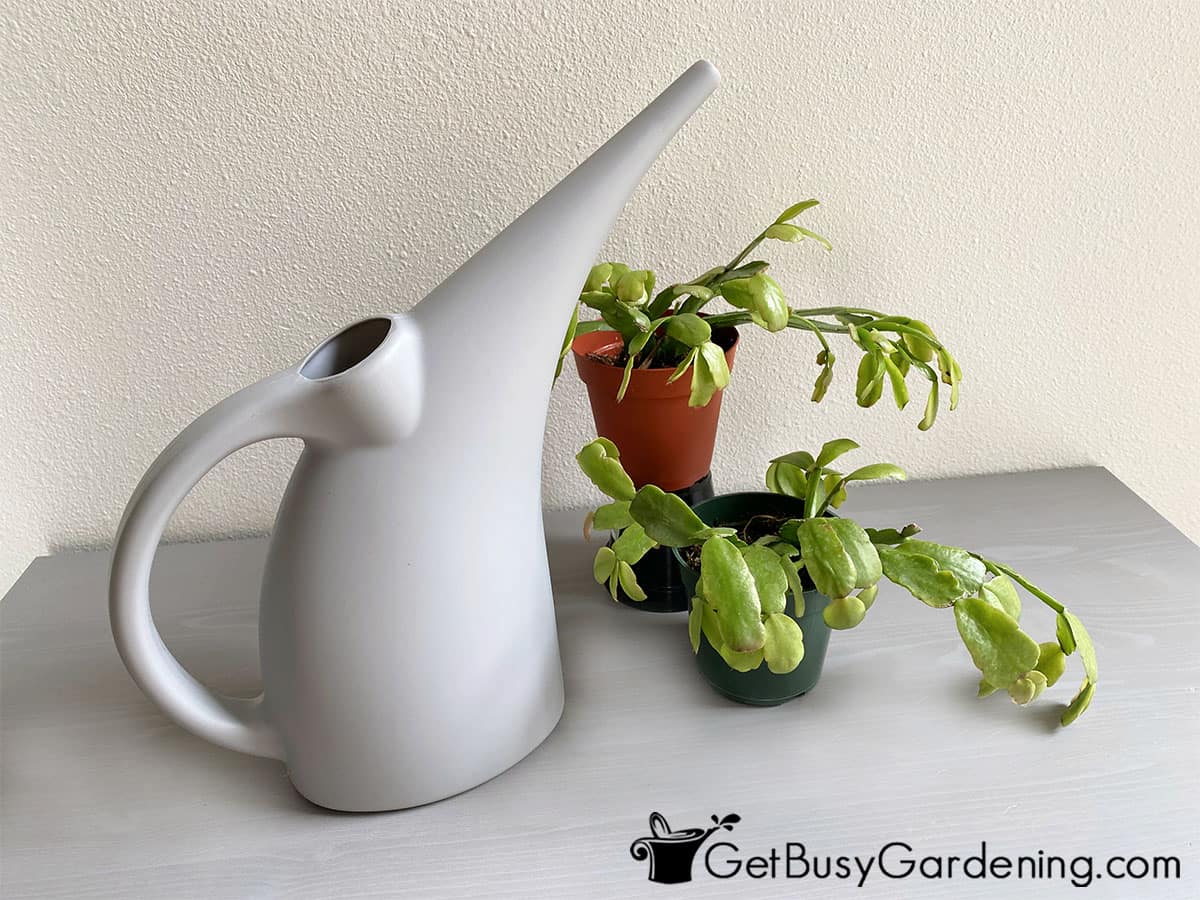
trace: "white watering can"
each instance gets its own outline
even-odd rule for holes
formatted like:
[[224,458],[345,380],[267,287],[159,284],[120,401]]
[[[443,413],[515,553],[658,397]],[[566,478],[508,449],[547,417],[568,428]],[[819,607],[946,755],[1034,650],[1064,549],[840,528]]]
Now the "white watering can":
[[[303,362],[224,399],[190,425],[164,450],[137,487],[119,528],[110,577],[110,618],[117,647],[134,680],[165,713],[200,737],[236,751],[284,760],[296,789],[317,805],[351,811],[398,809],[435,801],[476,786],[518,762],[545,739],[562,715],[563,687],[540,504],[542,442],[554,364],[570,308],[610,227],[646,170],[720,80],[712,64],[697,62],[632,121],[406,315],[379,316],[355,323],[322,343]],[[192,487],[224,457],[252,443],[278,437],[302,438],[305,445],[277,514],[262,586],[259,630],[263,693],[252,701],[218,696],[195,680],[167,650],[152,621],[147,585],[156,548],[172,512]],[[499,284],[505,287],[505,313],[519,312],[521,354],[488,362],[469,324],[486,316]]]

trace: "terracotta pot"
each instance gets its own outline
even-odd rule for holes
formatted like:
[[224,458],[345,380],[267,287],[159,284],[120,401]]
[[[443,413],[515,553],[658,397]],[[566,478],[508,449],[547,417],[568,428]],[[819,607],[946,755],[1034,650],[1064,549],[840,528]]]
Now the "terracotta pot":
[[[572,346],[578,372],[587,387],[597,433],[613,441],[619,447],[621,463],[638,487],[652,483],[669,492],[689,488],[710,471],[723,391],[718,391],[706,407],[689,407],[690,373],[668,385],[673,368],[634,369],[626,395],[618,404],[617,397],[624,369],[593,357],[617,358],[622,350],[622,340],[616,332],[598,331],[577,336]],[[739,335],[733,327],[715,330],[712,340],[722,347],[731,370]]]

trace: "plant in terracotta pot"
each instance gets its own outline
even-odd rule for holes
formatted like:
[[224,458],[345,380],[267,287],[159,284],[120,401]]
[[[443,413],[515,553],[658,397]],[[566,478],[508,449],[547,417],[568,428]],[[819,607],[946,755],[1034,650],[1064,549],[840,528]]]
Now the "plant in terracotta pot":
[[[958,363],[925,323],[910,317],[850,306],[791,307],[780,285],[767,274],[769,262],[751,258],[764,243],[810,241],[829,249],[830,241],[793,221],[818,203],[810,199],[790,206],[724,265],[714,267],[695,278],[659,289],[654,272],[611,261],[595,265],[587,278],[564,339],[557,375],[567,354],[573,352],[578,373],[587,386],[597,432],[622,447],[624,466],[636,486],[655,484],[693,504],[713,495],[710,471],[723,389],[729,383],[739,336],[737,327],[750,324],[774,334],[790,328],[810,333],[817,344],[817,375],[810,399],[821,402],[832,381],[836,356],[828,336],[846,340],[860,352],[855,390],[857,402],[865,408],[874,405],[888,388],[900,409],[909,403],[908,375],[915,370],[930,386],[919,428],[926,430],[934,423],[941,401],[940,383],[948,384],[950,408],[956,407],[961,373]],[[655,551],[639,562],[639,578],[651,596],[639,606],[660,611],[686,610],[687,595],[668,553]],[[580,321],[580,306],[597,314],[598,318]],[[618,598],[632,600],[619,588]]]
[[[615,543],[598,551],[593,569],[598,582],[622,586],[631,598],[642,594],[631,566],[654,546],[671,547],[693,593],[688,630],[702,673],[719,692],[742,702],[769,706],[801,695],[817,684],[830,630],[852,629],[861,623],[877,597],[879,581],[887,579],[932,608],[952,609],[957,631],[981,676],[979,696],[1003,690],[1020,706],[1031,702],[1056,683],[1065,670],[1066,657],[1078,651],[1086,678],[1060,718],[1067,726],[1089,706],[1097,679],[1096,651],[1082,622],[1064,605],[1005,564],[963,549],[916,538],[919,526],[870,530],[833,511],[845,502],[848,487],[856,482],[905,476],[901,468],[887,462],[868,465],[843,473],[830,465],[858,445],[847,438],[827,442],[817,454],[800,450],[772,460],[765,477],[769,492],[722,495],[691,507],[653,484],[635,490],[613,442],[597,438],[576,456],[584,473],[613,500],[589,515],[585,526],[622,529]],[[1022,630],[1019,587],[1056,612],[1056,640],[1039,643]]]

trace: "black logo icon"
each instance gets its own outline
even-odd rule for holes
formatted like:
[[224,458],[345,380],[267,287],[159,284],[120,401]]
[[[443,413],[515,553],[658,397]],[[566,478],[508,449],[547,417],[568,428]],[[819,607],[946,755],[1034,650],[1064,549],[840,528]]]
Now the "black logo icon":
[[649,820],[651,835],[635,840],[629,848],[633,858],[640,861],[649,858],[650,862],[648,878],[652,882],[673,884],[691,881],[693,860],[700,847],[711,834],[720,829],[731,830],[740,819],[738,814],[730,814],[719,819],[715,814],[711,817],[713,825],[707,828],[692,828],[673,832],[665,819],[658,811],[651,813]]

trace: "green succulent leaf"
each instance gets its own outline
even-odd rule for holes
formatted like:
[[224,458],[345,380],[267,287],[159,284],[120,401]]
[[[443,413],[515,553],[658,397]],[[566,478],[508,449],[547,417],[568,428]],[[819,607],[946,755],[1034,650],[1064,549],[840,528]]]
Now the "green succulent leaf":
[[846,597],[853,589],[870,587],[877,582],[882,572],[879,554],[863,529],[851,520],[839,518],[802,519],[796,526],[796,534],[805,566],[817,590],[831,598]]
[[879,553],[883,563],[883,572],[890,580],[899,585],[930,606],[945,607],[962,597],[977,593],[982,585],[986,572],[984,564],[963,549],[921,540],[908,540],[894,547],[880,547]]
[[869,610],[873,605],[878,593],[878,583],[863,589],[855,596],[863,603],[865,610]]
[[667,384],[670,384],[682,377],[690,367],[692,367],[698,356],[698,348],[692,348],[667,379]]
[[778,475],[778,464],[770,463],[766,471],[764,481],[768,491],[775,493],[783,493],[779,490]]
[[1061,677],[1065,671],[1066,663],[1066,656],[1056,641],[1039,643],[1039,657],[1035,669],[1046,677],[1048,687],[1052,687]]
[[615,443],[610,439],[602,436],[598,436],[589,443],[600,446],[606,455],[613,458],[619,458],[619,449]]
[[878,463],[861,467],[850,472],[845,478],[846,482],[855,481],[874,480],[892,478],[903,480],[907,477],[905,471],[898,466],[888,463]]
[[820,244],[828,251],[832,251],[832,244],[827,238],[811,230],[802,227],[798,229],[804,237],[815,241]]
[[609,547],[600,547],[596,554],[593,565],[593,573],[595,581],[600,584],[604,584],[612,576],[616,569],[618,560],[613,550]]
[[936,350],[939,371],[942,382],[952,386],[957,383],[958,379],[961,375],[961,370],[959,370],[956,362],[947,350],[943,347]]
[[1031,670],[1007,688],[1010,698],[1018,705],[1025,705],[1037,699],[1047,686],[1047,680],[1044,674],[1036,670]]
[[913,522],[899,530],[892,528],[878,529],[866,528],[865,530],[872,542],[877,545],[894,545],[902,543],[914,535],[921,532],[921,528]]
[[1077,693],[1061,716],[1060,721],[1063,726],[1068,726],[1078,719],[1089,706],[1095,691],[1095,681],[1085,680]]
[[612,262],[611,268],[607,283],[614,291],[616,286],[625,275],[632,271],[628,265],[622,263]]
[[844,597],[854,589],[857,578],[857,573],[852,559],[829,520],[823,519],[802,519],[796,530],[802,557],[807,571],[817,590],[831,598]]
[[588,307],[597,311],[602,311],[611,306],[616,302],[613,293],[606,291],[588,291],[580,294],[580,301]]
[[787,327],[791,311],[787,303],[781,287],[769,276],[764,273],[760,273],[752,278],[757,301],[757,311],[762,320],[762,326],[771,332],[781,331]]
[[603,320],[624,336],[631,337],[635,334],[649,332],[651,325],[651,321],[646,313],[636,307],[615,301],[600,310]]
[[708,527],[679,496],[666,492],[654,485],[646,485],[637,491],[630,505],[630,512],[635,521],[643,528],[648,536],[658,543],[670,547],[685,547],[697,543]]
[[841,438],[828,441],[824,443],[815,460],[815,466],[822,468],[826,467],[832,462],[846,453],[859,448],[859,443],[847,438]]
[[900,552],[906,545],[902,543],[895,547],[878,546],[878,551],[881,559],[884,575],[892,582],[906,589],[915,597],[930,606],[937,608],[949,607],[966,593],[953,572],[942,569],[934,559],[923,554]]
[[638,602],[644,601],[647,597],[637,580],[634,572],[629,563],[619,560],[617,572],[620,587],[631,600]]
[[1021,601],[1014,584],[1007,576],[1001,575],[981,584],[979,594],[981,598],[1003,610],[1015,619],[1019,621],[1021,613]]
[[795,225],[778,223],[770,226],[765,230],[764,234],[766,238],[787,242],[800,242],[806,239],[802,229]]
[[730,372],[724,351],[719,345],[709,341],[698,346],[694,365],[689,406],[696,407],[706,406],[716,392],[725,388],[730,380]]
[[[906,332],[901,337],[904,346],[914,358],[927,363],[934,359],[936,350],[933,344],[916,335]],[[926,323],[913,319],[906,323],[908,327],[915,329],[933,338],[933,331]]]
[[676,287],[676,296],[689,295],[706,302],[715,296],[715,292],[711,289],[703,285],[697,284],[684,284]]
[[790,221],[798,215],[806,210],[819,205],[819,201],[815,199],[807,199],[788,207],[775,221],[776,224],[782,224]]
[[845,518],[832,518],[827,520],[854,565],[855,577],[853,588],[868,588],[874,586],[882,575],[882,565],[877,549],[871,542],[864,529],[852,520]]
[[560,377],[566,357],[576,336],[579,322],[579,306],[577,303],[573,308],[572,314],[561,346],[554,375],[554,381]]
[[[796,616],[802,616],[804,611],[804,590],[797,566],[791,559],[779,552],[778,559],[780,567],[784,574],[789,590],[793,596],[796,607]],[[790,548],[792,546],[782,542],[774,546]]]
[[870,351],[863,356],[858,367],[856,387],[856,399],[859,406],[866,408],[873,406],[882,396],[882,387],[886,369],[883,361],[884,357],[883,353],[879,351]]
[[645,342],[638,339],[648,337],[652,333],[646,332],[635,337],[629,344],[626,363],[623,372],[622,380],[619,386],[616,398],[618,403],[622,402],[627,392],[635,365],[637,361],[637,355],[644,346]]
[[693,408],[706,406],[715,394],[718,388],[707,363],[698,355],[693,364],[688,406]]
[[832,365],[827,365],[822,368],[815,381],[813,391],[810,398],[811,402],[821,402],[826,394],[832,381],[833,374]]
[[977,695],[978,698],[989,696],[997,691],[997,687],[988,683],[985,679],[981,679],[978,686]]
[[730,304],[749,311],[753,322],[768,331],[777,332],[787,327],[790,314],[790,310],[779,285],[764,273],[760,272],[752,277],[732,279],[721,283],[721,293]]
[[1096,652],[1091,638],[1080,619],[1068,610],[1064,610],[1063,615],[1068,623],[1074,642],[1074,648],[1080,655],[1088,680],[1094,684],[1098,681],[1098,670]]
[[656,542],[647,534],[642,525],[636,522],[623,530],[611,546],[613,551],[619,559],[631,565],[641,560],[645,554],[656,546]]
[[764,653],[761,647],[752,651],[744,652],[733,651],[728,645],[722,645],[717,650],[729,667],[739,672],[747,672],[758,668],[763,661]]
[[807,451],[800,450],[791,452],[775,458],[770,462],[786,463],[804,470],[811,468],[817,463],[812,454]]
[[654,281],[654,274],[647,270],[636,270],[625,273],[616,283],[616,294],[622,303],[629,304],[640,304],[645,302],[653,291]]
[[698,652],[702,630],[704,601],[698,597],[693,598],[689,612],[688,624],[689,636],[694,654]]
[[1066,619],[1065,610],[1056,616],[1056,637],[1064,654],[1069,655],[1075,651],[1076,646],[1074,637],[1071,631],[1070,622]]
[[962,378],[962,373],[958,362],[946,353],[949,360],[951,381],[950,409],[955,410],[958,404],[960,391],[960,385]]
[[762,611],[753,576],[740,551],[724,538],[710,538],[704,542],[701,552],[701,561],[706,599],[715,606],[721,632],[728,648],[740,654],[762,649],[765,633],[761,619]]
[[778,461],[770,464],[767,471],[766,482],[768,489],[773,492],[797,498],[803,498],[806,491],[806,476],[802,470],[787,462]]
[[775,674],[786,674],[795,670],[802,660],[804,655],[803,632],[797,622],[790,617],[781,613],[768,615],[764,623],[765,637],[762,651],[769,670]]
[[736,307],[743,309],[752,310],[755,302],[754,294],[751,288],[751,281],[749,277],[728,278],[720,283],[720,292],[727,302]]
[[632,501],[636,493],[632,480],[619,463],[619,454],[611,441],[599,438],[584,446],[575,457],[583,473],[604,493],[618,501]]
[[1021,630],[1017,621],[1002,610],[977,597],[965,597],[954,604],[956,626],[974,662],[988,683],[1006,689],[1034,669],[1038,661],[1039,645]]
[[884,354],[882,358],[891,386],[897,408],[903,410],[909,401],[910,397],[904,373],[891,356]]
[[831,472],[823,478],[821,483],[822,493],[827,499],[828,504],[834,508],[840,508],[847,498],[845,483],[849,480]]
[[702,602],[702,613],[701,618],[702,632],[714,649],[723,646],[724,640],[716,613],[712,606],[701,598]]
[[592,267],[586,280],[583,288],[583,292],[590,292],[599,290],[608,280],[612,272],[612,263],[599,263]]
[[787,520],[784,524],[779,527],[778,534],[779,538],[786,543],[796,547],[800,547],[799,530],[800,526],[804,520],[796,518]]
[[727,271],[723,269],[713,270],[719,272],[710,283],[714,286],[721,286],[730,281],[735,280],[750,278],[765,271],[769,268],[769,262],[761,260],[755,260],[741,264],[735,268]]
[[594,528],[602,530],[618,530],[628,527],[634,521],[630,513],[630,501],[616,501],[598,507],[593,514],[591,524]]
[[634,334],[629,340],[627,345],[626,362],[624,368],[622,380],[617,393],[617,401],[621,402],[626,394],[635,366],[641,359],[639,355],[653,336],[657,328],[667,320],[665,317],[651,321],[649,330]]
[[932,427],[936,419],[938,408],[939,399],[938,385],[935,380],[930,383],[930,390],[927,399],[923,417],[918,424],[919,431],[927,431]]
[[823,612],[823,619],[829,627],[836,630],[847,630],[855,627],[864,620],[866,612],[866,605],[857,596],[846,596],[832,600],[825,608]]
[[740,550],[753,578],[763,616],[784,612],[788,585],[787,577],[779,564],[780,556],[771,550],[759,545],[752,545]]
[[643,282],[646,300],[653,296],[655,289],[656,277],[653,271],[643,270]]
[[684,313],[667,317],[667,335],[689,347],[698,347],[710,341],[711,335],[711,328],[702,316],[691,313]]

